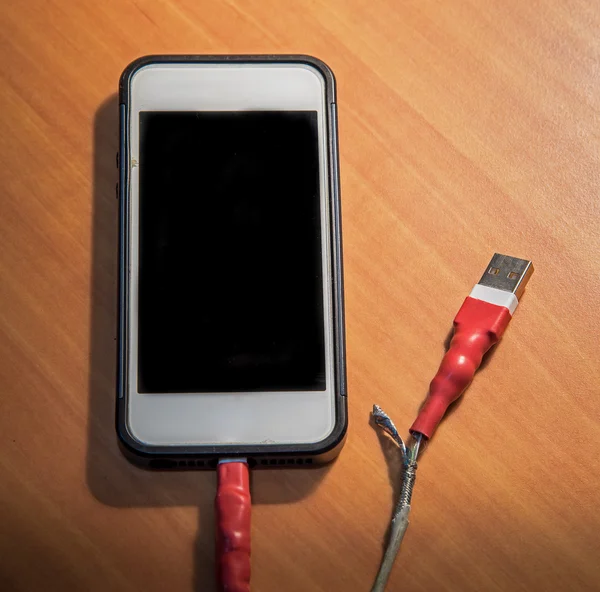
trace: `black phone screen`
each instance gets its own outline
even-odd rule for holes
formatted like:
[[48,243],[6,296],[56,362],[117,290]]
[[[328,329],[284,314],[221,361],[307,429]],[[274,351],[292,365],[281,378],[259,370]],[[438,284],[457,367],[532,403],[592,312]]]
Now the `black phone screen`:
[[138,392],[147,393],[325,390],[325,369],[323,284],[317,111],[192,112],[140,112],[139,205],[138,360]]

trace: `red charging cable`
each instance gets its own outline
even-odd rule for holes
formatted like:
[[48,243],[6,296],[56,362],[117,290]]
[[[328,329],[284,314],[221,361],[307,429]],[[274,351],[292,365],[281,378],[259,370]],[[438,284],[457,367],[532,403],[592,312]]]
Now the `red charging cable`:
[[421,434],[428,439],[432,436],[435,430],[448,408],[464,391],[473,378],[482,361],[483,356],[503,335],[518,304],[525,287],[533,271],[533,264],[529,261],[495,253],[479,282],[465,300],[454,320],[454,334],[449,348],[442,361],[437,373],[431,382],[428,396],[409,432],[415,434]]
[[416,419],[409,430],[414,433],[420,433],[429,439],[444,415],[449,405],[457,399],[472,380],[482,361],[484,354],[500,339],[511,319],[511,314],[506,307],[467,297],[454,320],[454,334],[449,347],[434,378],[431,382],[428,396]]
[[251,516],[251,500],[249,482],[249,469],[245,459],[221,460],[218,466],[218,480],[215,504],[216,515],[217,575],[220,590],[224,592],[249,592],[250,588]]

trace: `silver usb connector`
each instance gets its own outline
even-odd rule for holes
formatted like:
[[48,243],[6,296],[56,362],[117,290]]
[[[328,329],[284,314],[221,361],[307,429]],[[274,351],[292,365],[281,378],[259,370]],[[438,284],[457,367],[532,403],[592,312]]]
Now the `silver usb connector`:
[[515,294],[517,298],[521,297],[522,293],[534,270],[533,265],[531,261],[508,256],[496,253],[492,258],[478,284],[494,288]]

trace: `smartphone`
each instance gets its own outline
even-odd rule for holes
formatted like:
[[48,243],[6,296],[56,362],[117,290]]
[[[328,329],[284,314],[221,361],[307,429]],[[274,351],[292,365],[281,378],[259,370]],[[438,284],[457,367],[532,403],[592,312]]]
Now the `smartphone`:
[[132,461],[151,468],[211,468],[223,457],[246,457],[251,466],[300,465],[325,462],[336,456],[344,441],[347,420],[336,94],[333,73],[323,62],[308,56],[147,56],[130,64],[120,79],[120,120],[119,187],[120,211],[117,430],[123,450]]

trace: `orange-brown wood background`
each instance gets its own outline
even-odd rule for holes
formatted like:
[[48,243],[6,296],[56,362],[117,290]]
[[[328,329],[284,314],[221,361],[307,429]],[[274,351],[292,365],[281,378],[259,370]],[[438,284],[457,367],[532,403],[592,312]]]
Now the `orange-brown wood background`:
[[149,53],[311,53],[326,61],[337,75],[338,87],[346,283],[350,428],[346,446],[336,464],[316,470],[261,471],[253,476],[253,588],[254,592],[367,591],[377,570],[391,507],[397,463],[388,472],[384,451],[368,420],[372,403],[383,405],[405,434],[440,360],[453,315],[495,251],[532,259],[537,269],[509,331],[460,404],[453,411],[421,458],[411,525],[389,587],[392,591],[600,591],[600,330],[599,322],[600,226],[599,222],[600,2],[587,0],[418,0],[174,1],[128,0],[2,0],[0,11],[0,587],[1,591],[213,591],[213,473],[151,474],[130,466],[118,452],[113,425],[115,359],[117,82],[122,69],[135,57]]

